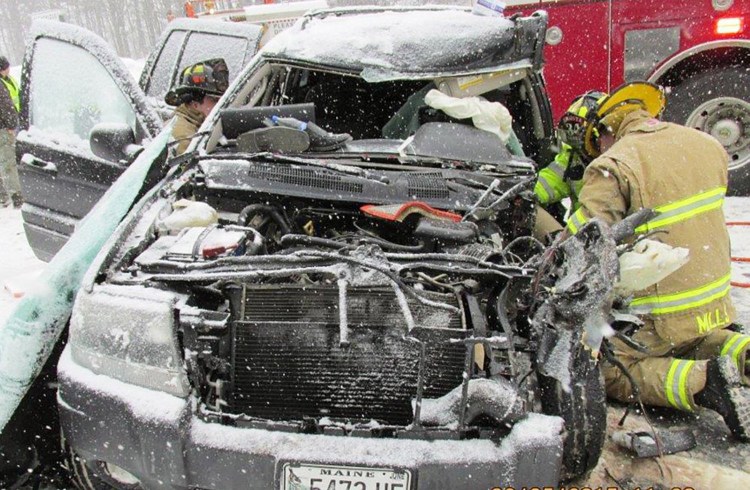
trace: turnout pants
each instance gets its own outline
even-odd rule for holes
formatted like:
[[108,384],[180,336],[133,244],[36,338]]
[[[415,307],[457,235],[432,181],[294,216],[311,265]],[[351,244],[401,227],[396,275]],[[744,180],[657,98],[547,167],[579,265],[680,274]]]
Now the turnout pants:
[[[647,322],[632,338],[649,350],[649,354],[645,354],[629,347],[617,339],[612,339],[616,357],[630,373],[639,389],[643,404],[675,408],[687,411],[691,411],[697,408],[693,397],[705,387],[707,360],[727,354],[733,358],[743,376],[743,381],[746,385],[750,384],[745,372],[746,351],[750,346],[750,337],[727,329],[719,329],[712,331],[704,337],[689,340],[679,344],[671,343],[659,336],[652,323]],[[612,364],[605,362],[602,367],[604,372],[607,395],[611,398],[624,402],[634,401],[631,383],[620,369]]]
[[15,145],[15,136],[9,131],[5,129],[0,129],[0,203],[6,202],[9,198],[15,194],[21,195],[19,179],[16,166]]

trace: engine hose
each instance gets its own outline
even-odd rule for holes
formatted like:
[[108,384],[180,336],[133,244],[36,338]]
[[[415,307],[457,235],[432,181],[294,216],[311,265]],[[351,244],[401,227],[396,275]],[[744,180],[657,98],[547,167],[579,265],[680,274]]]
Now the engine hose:
[[[281,237],[281,246],[301,245],[319,246],[337,249],[351,247],[356,244],[349,244],[329,239],[298,234],[288,234]],[[412,246],[396,244],[391,242],[373,237],[359,237],[354,241],[358,243],[365,243],[377,245],[386,250],[393,250],[405,252],[418,252],[424,250],[424,244],[420,243],[420,245]]]
[[253,204],[247,206],[241,210],[238,219],[238,224],[241,226],[248,226],[248,221],[251,216],[261,213],[265,214],[272,218],[274,222],[278,225],[282,235],[286,235],[292,233],[291,227],[278,209],[279,208],[264,204]]
[[282,236],[280,242],[283,247],[298,245],[319,246],[328,248],[341,249],[348,247],[348,244],[328,239],[298,234],[287,234]]
[[417,245],[404,245],[391,242],[387,240],[375,237],[363,237],[356,240],[359,242],[377,245],[384,249],[392,250],[402,252],[422,252],[425,248],[425,244],[421,242]]

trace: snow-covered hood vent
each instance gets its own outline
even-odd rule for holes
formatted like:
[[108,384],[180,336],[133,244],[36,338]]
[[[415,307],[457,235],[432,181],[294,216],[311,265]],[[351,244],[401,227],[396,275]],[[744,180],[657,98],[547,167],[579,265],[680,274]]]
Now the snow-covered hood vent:
[[305,17],[287,32],[271,41],[263,51],[268,58],[327,66],[358,73],[369,82],[490,72],[511,64],[540,67],[547,16],[544,11],[512,21],[504,18],[477,16],[465,8],[429,8],[387,9],[370,8],[321,11]]

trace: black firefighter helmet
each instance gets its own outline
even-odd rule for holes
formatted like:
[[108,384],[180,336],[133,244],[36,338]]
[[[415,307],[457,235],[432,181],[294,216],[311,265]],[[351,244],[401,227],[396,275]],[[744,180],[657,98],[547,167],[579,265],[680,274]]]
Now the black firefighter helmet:
[[198,99],[202,99],[205,95],[222,96],[228,87],[229,78],[227,63],[221,58],[217,58],[199,62],[185,68],[182,72],[180,81],[178,85],[167,93],[165,97],[165,102],[172,107]]

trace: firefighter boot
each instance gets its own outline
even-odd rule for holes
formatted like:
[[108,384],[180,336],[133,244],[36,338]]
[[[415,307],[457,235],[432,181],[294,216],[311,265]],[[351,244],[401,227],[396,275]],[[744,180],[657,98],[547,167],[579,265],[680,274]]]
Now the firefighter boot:
[[713,410],[719,413],[735,438],[744,442],[750,442],[750,390],[742,385],[739,372],[731,357],[723,356],[707,362],[706,384],[705,388],[695,395],[694,399],[699,406]]
[[310,137],[303,131],[287,127],[275,126],[255,129],[244,133],[238,136],[237,141],[237,146],[239,151],[247,153],[267,152],[280,153],[301,153],[307,150],[310,145]]
[[347,133],[334,134],[326,131],[322,128],[313,123],[308,122],[306,131],[310,138],[310,151],[332,151],[342,147],[346,144],[345,143],[352,140],[352,136]]

